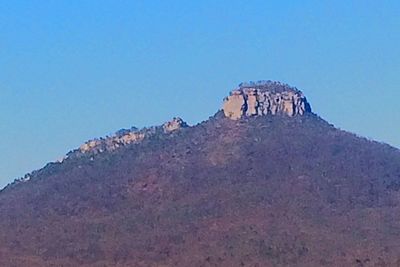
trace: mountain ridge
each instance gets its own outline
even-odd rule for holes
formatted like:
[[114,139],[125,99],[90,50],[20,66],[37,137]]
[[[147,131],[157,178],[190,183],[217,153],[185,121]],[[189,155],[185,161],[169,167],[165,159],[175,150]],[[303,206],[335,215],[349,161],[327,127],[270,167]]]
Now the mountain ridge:
[[162,130],[141,140],[101,153],[88,153],[42,168],[31,180],[7,188],[0,193],[0,265],[5,266],[253,266],[397,266],[400,262],[400,248],[397,244],[400,236],[400,170],[400,151],[388,145],[369,140],[338,129],[310,111],[290,116],[284,112],[261,114],[241,113],[240,119],[232,119],[222,109],[206,121],[166,133]]

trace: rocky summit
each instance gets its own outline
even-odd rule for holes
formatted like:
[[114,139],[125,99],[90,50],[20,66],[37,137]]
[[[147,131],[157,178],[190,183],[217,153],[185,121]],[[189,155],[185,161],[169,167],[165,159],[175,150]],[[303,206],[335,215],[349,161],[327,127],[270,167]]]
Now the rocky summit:
[[0,267],[103,267],[107,266],[126,267],[188,267],[206,267],[211,266],[244,267],[400,266],[400,151],[388,145],[372,141],[338,129],[315,114],[303,94],[295,88],[278,82],[261,82],[240,84],[224,102],[223,109],[199,124],[190,127],[179,117],[157,127],[123,129],[108,137],[95,139],[70,152],[64,160],[50,163],[0,191]]
[[295,88],[288,85],[277,82],[269,81],[261,81],[257,82],[245,83],[240,84],[238,88],[233,90],[227,98],[225,98],[222,108],[226,117],[235,120],[245,117],[283,114],[289,116],[302,115],[308,112],[311,112],[311,108],[302,92]]

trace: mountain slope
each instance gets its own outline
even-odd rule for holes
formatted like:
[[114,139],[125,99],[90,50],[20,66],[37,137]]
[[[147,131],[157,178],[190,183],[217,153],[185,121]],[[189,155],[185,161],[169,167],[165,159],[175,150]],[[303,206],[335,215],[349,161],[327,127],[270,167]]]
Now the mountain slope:
[[49,165],[36,173],[30,180],[4,189],[0,194],[0,266],[398,266],[400,262],[400,208],[400,151],[389,146],[370,141],[337,129],[312,113],[291,117],[283,115],[246,117],[236,120],[229,119],[221,111],[207,121],[195,126],[181,129],[171,134],[157,133],[140,142],[100,154],[71,157],[63,162]]

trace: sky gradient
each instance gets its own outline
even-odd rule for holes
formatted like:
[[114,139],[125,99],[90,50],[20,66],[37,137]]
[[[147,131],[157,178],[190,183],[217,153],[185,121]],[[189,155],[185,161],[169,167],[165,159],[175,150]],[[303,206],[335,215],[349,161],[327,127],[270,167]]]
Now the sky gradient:
[[239,82],[254,80],[278,80],[297,87],[304,92],[316,113],[339,128],[400,148],[400,15],[400,1],[394,1],[210,1],[87,1],[15,1],[2,1],[0,12],[0,187],[25,174],[61,157],[88,139],[104,136],[122,128],[158,125],[178,115],[192,125],[205,120],[219,109],[223,99]]

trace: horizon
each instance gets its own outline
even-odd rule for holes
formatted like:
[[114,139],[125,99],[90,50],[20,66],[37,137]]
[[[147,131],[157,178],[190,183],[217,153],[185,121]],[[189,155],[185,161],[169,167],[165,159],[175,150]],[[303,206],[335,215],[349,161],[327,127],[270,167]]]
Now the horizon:
[[247,5],[235,0],[227,7],[223,2],[181,3],[174,1],[167,3],[160,1],[133,3],[98,1],[95,6],[86,3],[61,1],[52,3],[12,1],[0,7],[4,18],[0,25],[3,37],[0,43],[0,62],[3,67],[0,77],[0,129],[2,134],[0,144],[0,188],[27,173],[42,168],[45,164],[56,160],[88,140],[110,134],[124,128],[159,125],[175,117],[180,117],[191,125],[204,121],[222,107],[222,99],[241,82],[264,80],[280,81],[300,89],[307,98],[314,112],[336,127],[400,149],[398,100],[400,96],[398,72],[400,68],[399,3],[394,1],[357,1],[350,3],[343,1],[323,4],[317,1],[306,1],[299,4],[254,2]]

